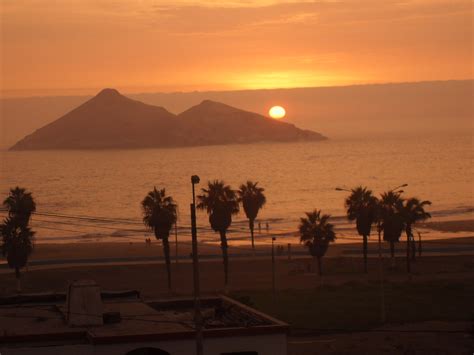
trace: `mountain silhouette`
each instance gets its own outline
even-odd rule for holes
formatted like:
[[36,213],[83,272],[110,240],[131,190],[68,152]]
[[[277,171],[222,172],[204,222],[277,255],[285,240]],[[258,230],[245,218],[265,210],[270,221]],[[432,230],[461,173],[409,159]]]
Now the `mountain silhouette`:
[[292,124],[278,121],[261,115],[256,113],[246,111],[217,102],[209,100],[205,100],[198,105],[194,106],[178,115],[177,118],[182,128],[184,135],[189,138],[192,145],[213,144],[242,143],[247,143],[265,141],[293,141],[320,140],[326,138],[318,133],[310,131],[298,129]]
[[274,120],[258,114],[242,110],[220,103],[206,100],[176,116],[162,107],[149,105],[123,96],[116,89],[104,89],[93,98],[58,119],[28,135],[16,143],[10,150],[69,149],[94,149],[172,147],[269,141],[278,141],[282,142],[293,141],[321,140],[326,138],[319,133],[298,129],[294,125]]

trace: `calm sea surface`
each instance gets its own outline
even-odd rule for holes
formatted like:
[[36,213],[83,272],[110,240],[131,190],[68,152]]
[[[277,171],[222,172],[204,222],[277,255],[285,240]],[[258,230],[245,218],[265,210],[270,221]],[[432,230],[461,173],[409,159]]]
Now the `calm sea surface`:
[[[152,236],[141,225],[140,202],[150,189],[165,187],[179,205],[179,238],[189,238],[189,205],[191,201],[190,175],[196,174],[201,177],[202,187],[207,180],[222,179],[235,188],[248,179],[256,180],[266,190],[267,204],[260,214],[262,229],[258,239],[262,244],[269,241],[269,235],[274,234],[286,241],[298,241],[294,235],[300,217],[304,212],[317,208],[334,215],[341,242],[355,237],[353,230],[344,220],[343,200],[347,193],[334,191],[337,186],[349,188],[359,184],[366,185],[378,193],[405,183],[409,184],[404,195],[430,199],[433,203],[431,210],[436,220],[472,218],[473,204],[473,141],[470,133],[465,135],[398,138],[376,138],[365,140],[331,140],[315,143],[270,143],[189,148],[134,150],[0,152],[0,199],[4,199],[10,187],[19,185],[32,191],[37,201],[39,214],[34,217],[33,226],[37,233],[37,242],[57,242],[111,240],[121,241],[140,240]],[[234,243],[247,242],[245,215],[242,213],[235,218],[229,237]],[[209,230],[207,217],[202,211],[198,213],[201,240],[215,241],[219,237]],[[269,234],[265,231],[269,222]]]

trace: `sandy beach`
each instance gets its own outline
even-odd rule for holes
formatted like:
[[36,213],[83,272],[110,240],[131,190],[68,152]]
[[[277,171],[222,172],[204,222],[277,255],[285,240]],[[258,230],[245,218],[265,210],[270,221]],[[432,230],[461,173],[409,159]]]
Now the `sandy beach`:
[[[163,260],[163,250],[160,242],[152,239],[150,244],[143,242],[109,242],[85,243],[37,244],[30,260],[33,264],[38,261],[47,260],[51,261],[58,260],[70,261],[74,260],[101,259],[112,261],[111,259],[134,259],[138,262],[141,258],[151,261],[158,261]],[[454,238],[447,239],[423,240],[422,244],[423,252],[431,254],[474,254],[474,237]],[[248,245],[233,245],[230,240],[229,253],[238,257],[271,257],[271,245],[257,245],[255,251]],[[330,246],[326,255],[328,257],[345,256],[343,255],[357,256],[361,250],[362,242],[352,243],[335,243]],[[176,261],[176,254],[180,261],[190,259],[191,247],[189,242],[178,243],[178,249],[172,240],[170,244],[172,261]],[[219,244],[199,243],[199,253],[204,259],[221,256],[221,250]],[[291,243],[291,257],[305,257],[309,254],[302,244]],[[288,243],[280,243],[276,240],[275,245],[275,252],[277,256],[288,258]],[[376,236],[372,236],[369,245],[369,256],[378,255],[378,245]],[[405,249],[405,240],[403,236],[397,247],[397,253],[403,253]],[[388,252],[388,243],[382,243],[384,253]],[[156,258],[156,260],[148,260],[150,258]],[[465,221],[472,225],[471,221]]]

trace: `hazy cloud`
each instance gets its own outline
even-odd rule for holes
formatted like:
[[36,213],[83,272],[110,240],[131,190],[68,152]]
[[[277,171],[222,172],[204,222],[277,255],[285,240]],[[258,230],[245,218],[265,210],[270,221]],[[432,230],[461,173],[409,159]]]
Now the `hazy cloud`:
[[124,87],[152,87],[159,90],[294,86],[346,84],[351,83],[467,78],[472,76],[472,1],[402,0],[289,1],[265,0],[230,1],[146,0],[137,1],[113,0],[2,0],[0,10],[2,21],[2,90],[29,89],[115,86]]

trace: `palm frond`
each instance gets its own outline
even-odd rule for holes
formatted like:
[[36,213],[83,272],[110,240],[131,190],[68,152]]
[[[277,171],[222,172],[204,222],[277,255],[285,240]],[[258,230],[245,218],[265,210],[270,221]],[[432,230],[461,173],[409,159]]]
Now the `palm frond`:
[[177,205],[171,196],[166,195],[166,189],[157,190],[155,186],[154,189],[148,193],[142,202],[143,222],[147,227],[154,231],[157,238],[161,238],[168,237],[170,231],[172,227],[176,222],[177,218]]
[[264,188],[258,187],[258,182],[247,181],[246,184],[242,184],[237,192],[238,196],[238,201],[241,203],[247,218],[251,220],[255,220],[257,216],[260,209],[265,205],[266,201],[266,197],[263,192],[264,192]]
[[205,188],[201,189],[202,194],[197,196],[198,203],[197,208],[202,210],[206,210],[209,215],[217,208],[226,210],[232,214],[235,214],[239,212],[239,204],[237,194],[230,186],[225,184],[224,181],[214,180],[213,182],[209,181],[207,189]]
[[8,196],[3,202],[3,206],[8,210],[8,214],[10,218],[16,219],[18,223],[26,227],[28,224],[32,214],[36,211],[36,202],[32,196],[31,192],[27,192],[26,188],[21,188],[17,186],[16,188],[11,188]]
[[305,213],[306,217],[301,218],[299,228],[300,240],[309,250],[313,256],[323,256],[325,253],[330,243],[336,241],[336,236],[333,224],[329,223],[330,215],[322,214],[320,210],[315,209],[314,211]]

